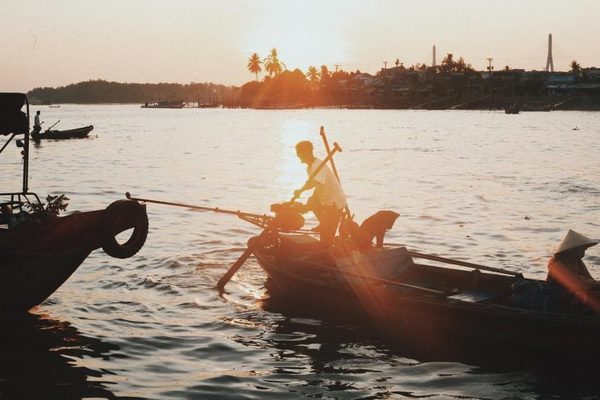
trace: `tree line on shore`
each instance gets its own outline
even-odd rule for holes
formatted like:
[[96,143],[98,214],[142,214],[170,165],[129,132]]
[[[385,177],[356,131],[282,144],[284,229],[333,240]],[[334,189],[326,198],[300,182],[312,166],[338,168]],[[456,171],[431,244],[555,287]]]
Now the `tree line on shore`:
[[[375,85],[371,88],[365,88],[365,80],[368,80],[368,74],[362,74],[360,70],[349,72],[339,69],[330,71],[327,65],[315,66],[309,66],[306,72],[296,69],[290,71],[279,58],[277,49],[273,48],[267,57],[261,59],[257,53],[253,53],[248,59],[247,68],[249,72],[255,75],[255,80],[242,85],[239,102],[244,107],[260,108],[332,106],[350,106],[355,105],[368,106],[369,101],[373,106],[374,94],[380,91]],[[461,57],[456,61],[452,53],[448,53],[436,70],[445,73],[468,73],[476,71]],[[397,58],[394,68],[399,72],[432,71],[432,67],[420,63],[407,67]],[[264,70],[266,74],[263,80],[259,81],[258,75]],[[378,75],[382,75],[386,72],[382,70]]]
[[90,80],[55,88],[47,87],[33,89],[28,94],[31,102],[41,104],[64,103],[91,104],[110,103],[136,103],[157,102],[163,100],[170,100],[216,104],[234,96],[237,89],[233,87],[210,83],[192,83],[188,84],[166,83],[127,83],[111,82],[103,80]]
[[[570,96],[568,103],[560,99],[559,103],[587,109],[600,108],[600,84],[589,84],[583,93],[576,93],[572,89],[564,90],[564,85],[549,85],[551,75],[542,71],[513,70],[507,66],[496,72],[490,66],[487,72],[478,72],[460,56],[457,60],[452,53],[448,53],[439,65],[433,66],[418,63],[407,67],[398,59],[391,68],[383,68],[374,75],[366,74],[360,71],[348,72],[338,68],[331,72],[326,65],[308,67],[306,73],[298,69],[289,70],[274,47],[267,56],[262,58],[256,53],[251,54],[247,61],[247,69],[255,78],[239,87],[205,83],[176,84],[172,83],[123,83],[93,80],[56,88],[37,88],[28,93],[33,102],[38,104],[67,103],[151,103],[163,100],[186,102],[191,105],[260,108],[343,107],[358,108],[503,108],[509,103],[531,101],[558,104],[552,96]],[[569,82],[586,82],[585,71],[577,61],[572,61],[568,75]],[[260,81],[259,76],[263,71],[265,76]],[[579,104],[582,97],[585,104]]]
[[[505,108],[511,105],[522,104],[526,110],[572,109],[600,109],[600,70],[596,68],[583,68],[575,59],[571,63],[569,72],[549,73],[545,71],[528,71],[506,67],[495,72],[491,65],[484,71],[477,71],[462,57],[456,59],[452,53],[447,53],[439,65],[431,66],[419,63],[406,67],[398,58],[391,68],[384,67],[374,75],[362,73],[358,71],[349,72],[336,68],[332,73],[325,64],[318,68],[312,65],[304,72],[298,69],[288,70],[274,47],[263,60],[257,53],[252,53],[247,62],[247,69],[256,79],[241,86],[239,102],[240,106],[256,108],[291,108],[325,106],[356,108],[389,108],[464,109]],[[265,77],[259,81],[259,73],[264,71]]]

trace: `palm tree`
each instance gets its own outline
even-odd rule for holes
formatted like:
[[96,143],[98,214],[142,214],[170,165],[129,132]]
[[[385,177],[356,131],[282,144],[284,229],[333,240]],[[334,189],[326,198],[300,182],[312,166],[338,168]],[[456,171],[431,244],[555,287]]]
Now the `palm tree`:
[[573,60],[570,65],[571,67],[571,72],[576,73],[582,72],[581,71],[581,65],[575,60]]
[[250,72],[255,74],[256,76],[256,80],[258,83],[258,73],[262,71],[261,65],[262,63],[258,54],[257,53],[253,53],[248,60],[248,62],[247,67]]
[[280,74],[285,68],[285,64],[279,60],[277,51],[274,47],[271,51],[270,55],[265,58],[264,61],[265,70],[269,73],[269,76],[276,75]]
[[330,73],[328,69],[327,65],[322,65],[320,68],[320,73],[321,79],[326,79],[330,77]]
[[443,59],[441,64],[440,69],[445,72],[450,72],[455,69],[456,65],[456,63],[453,59],[453,54],[451,53],[447,53],[447,56]]
[[309,78],[310,82],[313,83],[317,83],[319,80],[320,74],[316,67],[314,66],[309,66],[308,71],[306,74],[307,78]]

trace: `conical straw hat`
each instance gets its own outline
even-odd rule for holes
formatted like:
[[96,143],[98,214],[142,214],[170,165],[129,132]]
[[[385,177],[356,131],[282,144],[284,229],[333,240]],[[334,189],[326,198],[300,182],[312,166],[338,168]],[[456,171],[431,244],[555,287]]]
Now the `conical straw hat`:
[[580,247],[590,247],[598,244],[598,241],[589,238],[570,229],[560,245],[556,249],[554,255],[562,252]]

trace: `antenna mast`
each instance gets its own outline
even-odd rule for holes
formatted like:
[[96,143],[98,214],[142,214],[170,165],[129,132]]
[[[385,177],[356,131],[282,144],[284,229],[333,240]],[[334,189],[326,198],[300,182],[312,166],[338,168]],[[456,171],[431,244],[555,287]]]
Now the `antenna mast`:
[[554,72],[553,60],[552,51],[552,34],[548,34],[548,51],[546,67],[546,72]]

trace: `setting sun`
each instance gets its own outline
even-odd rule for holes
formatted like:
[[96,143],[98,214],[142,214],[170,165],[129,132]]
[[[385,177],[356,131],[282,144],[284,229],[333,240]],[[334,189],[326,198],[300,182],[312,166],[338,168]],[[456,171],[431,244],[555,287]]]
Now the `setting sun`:
[[344,37],[344,28],[339,21],[332,21],[314,14],[314,10],[297,4],[291,10],[280,14],[276,9],[269,12],[264,24],[260,24],[248,32],[243,41],[244,51],[249,54],[256,51],[261,57],[266,56],[273,47],[277,49],[281,59],[290,71],[298,68],[304,71],[311,65],[318,66],[325,64],[332,69],[334,65],[348,62],[348,55],[347,42]]

